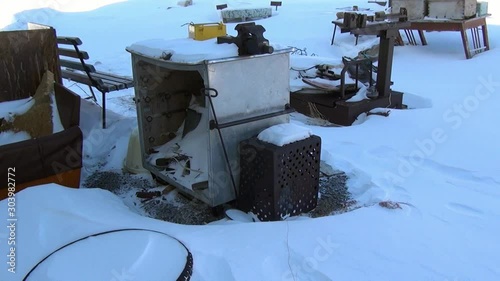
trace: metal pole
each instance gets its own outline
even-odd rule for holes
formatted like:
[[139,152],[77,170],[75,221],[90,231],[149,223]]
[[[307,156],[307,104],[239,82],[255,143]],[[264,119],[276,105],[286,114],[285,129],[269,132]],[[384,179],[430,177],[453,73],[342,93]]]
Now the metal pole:
[[379,94],[379,97],[384,97],[389,95],[390,91],[391,80],[393,59],[394,47],[394,42],[397,35],[398,29],[390,29],[381,31],[380,36],[380,41],[379,60],[377,76],[377,83],[376,88]]

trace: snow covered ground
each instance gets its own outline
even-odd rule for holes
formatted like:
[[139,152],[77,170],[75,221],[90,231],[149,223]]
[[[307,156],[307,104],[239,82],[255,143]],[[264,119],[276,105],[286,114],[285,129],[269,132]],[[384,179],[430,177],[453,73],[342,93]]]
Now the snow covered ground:
[[[119,228],[145,228],[165,232],[181,240],[194,254],[194,274],[192,280],[325,280],[495,281],[500,277],[500,165],[499,132],[494,124],[500,119],[500,75],[496,66],[500,58],[500,3],[490,0],[489,26],[491,50],[469,60],[465,59],[459,34],[454,32],[427,33],[428,46],[408,46],[395,48],[393,75],[394,89],[408,93],[404,100],[412,110],[392,110],[389,117],[373,115],[361,118],[356,126],[335,128],[305,125],[296,117],[292,122],[309,128],[313,133],[322,137],[322,160],[350,175],[349,190],[362,207],[346,214],[314,219],[299,219],[270,223],[223,222],[204,226],[183,226],[142,217],[128,209],[119,198],[109,192],[98,189],[71,190],[55,186],[32,188],[17,194],[16,273],[10,273],[6,262],[0,272],[0,280],[20,280],[42,258],[60,246],[89,234]],[[53,25],[60,35],[80,37],[98,69],[131,76],[130,55],[124,48],[143,40],[185,38],[187,34],[186,22],[217,22],[219,18],[214,6],[220,2],[195,0],[193,6],[182,8],[173,1],[140,0],[116,1],[27,0],[23,1],[2,0],[0,12],[0,26],[7,30],[24,28],[27,21]],[[292,56],[292,66],[305,69],[318,63],[338,63],[342,55],[352,56],[377,42],[375,38],[361,37],[359,46],[354,46],[354,38],[347,34],[337,35],[335,46],[330,46],[332,23],[338,8],[354,5],[376,9],[382,8],[364,1],[289,0],[270,18],[257,22],[266,28],[265,36],[272,43],[306,49],[309,56]],[[97,170],[118,170],[122,167],[130,132],[137,124],[132,89],[108,95],[109,129],[100,129],[100,108],[83,100],[81,126],[85,136],[85,177]],[[124,258],[124,268],[107,268],[98,250],[94,256],[73,256],[74,262],[85,268],[91,264],[101,275],[94,280],[143,280],[140,257],[136,261]],[[8,262],[10,229],[6,227],[0,229],[0,251]],[[248,2],[228,0],[229,8],[269,4],[262,0]],[[379,205],[381,201],[399,202],[401,209],[390,210]],[[170,260],[146,247],[142,256],[152,255],[159,260]],[[68,82],[68,87],[85,96],[86,88]],[[6,226],[8,202],[3,200],[0,207]],[[134,247],[127,253],[141,256]],[[228,24],[228,32],[232,34],[235,24]],[[114,258],[127,256],[125,250]],[[51,268],[65,272],[67,267]]]

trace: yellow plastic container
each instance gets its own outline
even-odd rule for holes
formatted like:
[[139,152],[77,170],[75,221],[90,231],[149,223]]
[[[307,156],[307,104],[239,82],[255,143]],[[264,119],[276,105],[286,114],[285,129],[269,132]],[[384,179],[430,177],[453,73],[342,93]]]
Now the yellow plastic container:
[[192,23],[188,25],[189,38],[196,40],[201,41],[226,35],[226,25],[221,22],[219,23],[204,23],[196,24]]

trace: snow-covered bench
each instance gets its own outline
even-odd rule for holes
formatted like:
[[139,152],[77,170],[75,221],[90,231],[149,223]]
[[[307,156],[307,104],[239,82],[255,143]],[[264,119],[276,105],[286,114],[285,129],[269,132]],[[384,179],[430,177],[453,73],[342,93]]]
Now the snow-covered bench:
[[91,91],[93,99],[96,100],[92,87],[94,87],[102,93],[102,125],[104,129],[106,126],[106,120],[105,95],[109,92],[116,91],[133,87],[134,83],[132,78],[120,76],[114,74],[97,71],[93,65],[85,62],[89,57],[88,53],[79,49],[79,46],[83,43],[78,37],[57,37],[57,43],[60,45],[71,45],[74,49],[70,49],[58,47],[61,69],[61,74],[63,78],[87,85],[88,85]]

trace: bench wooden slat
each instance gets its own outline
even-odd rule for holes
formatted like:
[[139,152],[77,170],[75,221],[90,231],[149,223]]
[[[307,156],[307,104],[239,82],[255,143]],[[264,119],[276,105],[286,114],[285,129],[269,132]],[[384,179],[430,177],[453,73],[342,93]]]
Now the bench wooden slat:
[[109,92],[116,91],[125,89],[129,88],[124,84],[118,83],[112,84],[114,83],[106,83],[109,81],[103,81],[104,85],[103,88],[108,90],[105,92]]
[[110,92],[126,89],[128,88],[125,84],[121,83],[114,83],[110,81],[104,80],[103,79],[104,86],[103,84],[103,88],[106,92]]
[[[64,70],[61,70],[63,78],[87,85],[93,85],[91,81],[89,79],[86,73],[72,71],[62,69]],[[99,79],[94,79],[99,86],[104,86],[103,80]]]
[[[101,88],[107,92],[115,91],[129,88],[133,86],[133,80],[129,83],[125,83],[111,80],[103,79],[94,76],[95,73],[91,73],[91,77],[96,81]],[[86,73],[77,72],[66,70],[62,70],[62,74],[63,78],[71,80],[76,82],[88,85],[92,85],[92,83],[89,79]]]
[[[104,85],[114,86],[118,88],[123,87],[121,88],[125,88],[125,87],[124,83],[119,82],[111,80],[99,78],[100,79],[103,81]],[[92,77],[94,78],[93,74]]]
[[57,38],[57,42],[58,44],[71,45],[81,45],[82,43],[82,41],[77,37],[62,37],[58,36]]
[[125,87],[121,87],[118,85],[112,85],[106,84],[104,87],[104,88],[106,91],[107,92],[111,92],[120,90],[125,89],[126,89]]
[[96,70],[94,66],[92,65],[82,65],[81,62],[80,62],[65,60],[60,59],[60,62],[61,66],[66,67],[72,69],[83,71],[95,72]]
[[131,78],[116,76],[108,73],[104,73],[100,72],[96,71],[98,72],[92,73],[93,78],[94,77],[110,80],[126,84],[130,84],[131,82],[133,85],[133,81]]
[[[85,60],[89,59],[89,56],[87,52],[85,51],[79,51],[79,53],[78,54],[75,50],[62,48],[58,48],[59,55],[62,56],[70,57],[79,59],[81,55],[81,58]],[[79,55],[80,53],[80,56]]]

